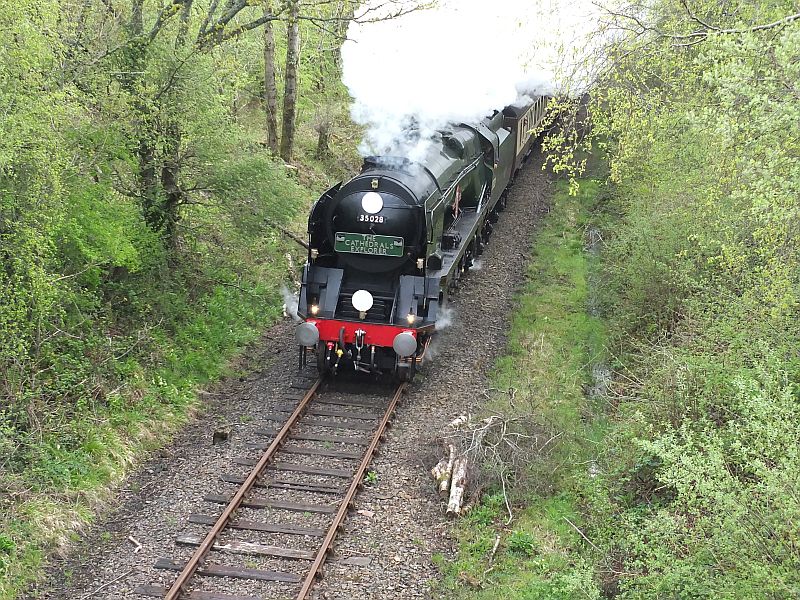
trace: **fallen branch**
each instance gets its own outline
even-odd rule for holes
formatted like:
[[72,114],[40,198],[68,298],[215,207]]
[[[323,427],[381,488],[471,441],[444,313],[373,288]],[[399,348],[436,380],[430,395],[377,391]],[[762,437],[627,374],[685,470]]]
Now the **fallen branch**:
[[[507,417],[495,414],[482,418],[466,413],[457,416],[445,425],[442,434],[446,455],[431,469],[431,474],[436,481],[437,491],[448,498],[446,509],[447,514],[452,516],[465,514],[480,501],[482,488],[487,479],[501,488],[507,515],[507,525],[513,522],[514,516],[508,490],[530,459],[532,452],[544,453],[562,434],[553,433],[543,426],[533,428],[524,416]],[[516,391],[512,388],[509,393],[513,400]]]
[[128,536],[127,540],[134,544],[135,547],[133,553],[135,554],[142,550],[142,544],[135,538],[131,536]]
[[594,549],[600,553],[600,549],[584,534],[582,530],[575,525],[570,519],[565,516],[563,518],[568,524],[574,528],[577,533]]
[[132,569],[127,572],[108,582],[81,597],[80,600],[86,600],[91,597],[95,595],[99,592],[128,576],[136,570]]
[[496,537],[493,547],[489,555],[489,563],[493,562],[494,559],[500,542],[501,536],[498,534]]
[[456,457],[456,449],[454,445],[450,444],[449,447],[449,455],[446,470],[446,479],[440,482],[439,489],[440,496],[447,496],[452,480],[452,475]]
[[282,226],[267,219],[266,222],[267,226],[274,228],[285,236],[289,238],[297,243],[307,250],[310,248],[308,243],[304,240],[292,232],[288,230]]

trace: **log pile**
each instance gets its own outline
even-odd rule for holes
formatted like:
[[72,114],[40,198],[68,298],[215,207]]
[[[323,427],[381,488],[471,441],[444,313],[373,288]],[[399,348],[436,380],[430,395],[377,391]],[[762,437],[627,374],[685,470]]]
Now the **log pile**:
[[472,415],[461,415],[449,423],[444,438],[451,441],[445,443],[446,456],[431,469],[431,474],[436,482],[439,495],[447,500],[447,515],[452,516],[459,516],[464,509],[464,496],[467,488],[470,462],[469,458],[470,450],[462,451],[454,442],[459,438],[465,438],[464,433],[474,429]]
[[447,508],[447,515],[456,516],[461,513],[467,480],[468,464],[467,457],[459,453],[454,444],[448,444],[448,456],[444,458],[431,469],[431,473],[437,484],[439,495],[448,499]]
[[465,494],[468,489],[469,480],[487,460],[494,463],[501,461],[513,463],[521,453],[517,441],[531,436],[510,430],[511,420],[495,415],[480,419],[469,414],[458,416],[447,425],[443,434],[445,456],[431,470],[431,474],[435,481],[440,496],[447,499],[447,514],[455,517],[464,513],[478,500],[478,493],[473,493],[469,504],[464,504]]
[[439,495],[448,499],[447,508],[447,515],[456,516],[461,513],[467,481],[468,465],[467,457],[459,453],[454,444],[447,444],[448,455],[433,467],[431,473],[437,484]]

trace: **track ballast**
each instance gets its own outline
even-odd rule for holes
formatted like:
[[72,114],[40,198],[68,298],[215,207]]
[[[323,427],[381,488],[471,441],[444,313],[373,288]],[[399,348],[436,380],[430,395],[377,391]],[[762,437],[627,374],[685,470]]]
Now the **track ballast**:
[[[175,538],[176,547],[194,549],[188,559],[160,558],[154,568],[179,572],[172,585],[156,584],[138,586],[136,594],[173,600],[261,600],[267,598],[306,598],[332,552],[334,541],[366,476],[369,464],[383,437],[402,395],[405,385],[394,386],[388,399],[386,390],[379,391],[369,384],[359,390],[340,390],[306,371],[299,374],[286,398],[255,432],[258,438],[245,445],[252,450],[252,455],[233,457],[232,463],[247,470],[220,474],[222,485],[237,486],[232,493],[208,493],[202,499],[210,506],[223,506],[222,512],[211,510],[189,515],[188,521],[195,530]],[[236,579],[244,585],[229,585]]]

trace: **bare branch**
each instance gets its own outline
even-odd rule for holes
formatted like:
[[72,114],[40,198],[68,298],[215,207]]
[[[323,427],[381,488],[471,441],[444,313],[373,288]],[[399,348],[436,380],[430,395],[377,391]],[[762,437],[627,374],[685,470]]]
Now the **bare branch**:
[[216,12],[220,0],[212,0],[212,1],[200,27],[198,37],[201,38],[205,37],[210,20],[211,20]]
[[699,24],[707,29],[711,30],[720,31],[718,27],[712,25],[702,20],[694,14],[688,4],[687,0],[681,0],[681,3],[689,16],[692,20]]
[[212,48],[237,37],[247,32],[255,29],[263,25],[268,22],[281,20],[281,17],[274,15],[265,15],[247,23],[226,31],[222,27],[215,36],[210,33],[203,39],[198,39],[198,44],[204,48]]
[[[639,35],[650,32],[661,38],[675,40],[674,47],[691,47],[706,40],[711,34],[728,35],[738,35],[759,32],[779,28],[800,20],[800,13],[795,13],[769,23],[743,28],[722,28],[712,24],[698,16],[690,7],[687,0],[681,0],[681,4],[690,20],[704,28],[686,33],[670,33],[656,27],[649,25],[636,15],[626,12],[618,12],[605,7],[600,7],[615,19],[612,26]],[[618,20],[626,20],[633,23],[634,27],[627,26],[620,24]]]
[[174,0],[165,6],[159,13],[147,37],[148,42],[152,42],[170,19],[180,12],[187,0]]
[[297,243],[307,250],[309,249],[309,244],[298,236],[293,233],[284,227],[270,220],[266,220],[265,222],[267,226],[275,229],[285,236],[289,238]]

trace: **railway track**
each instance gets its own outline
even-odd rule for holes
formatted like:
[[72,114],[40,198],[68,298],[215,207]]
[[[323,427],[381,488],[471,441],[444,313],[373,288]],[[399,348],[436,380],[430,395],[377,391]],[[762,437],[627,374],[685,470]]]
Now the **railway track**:
[[[175,540],[177,548],[194,548],[188,559],[160,558],[154,568],[179,572],[172,585],[154,584],[136,587],[135,594],[172,600],[264,600],[268,598],[306,598],[330,556],[335,538],[343,524],[402,395],[405,384],[396,385],[390,397],[329,390],[320,378],[304,379],[311,386],[304,389],[298,403],[268,417],[264,422],[274,424],[254,430],[260,438],[246,445],[255,453],[261,451],[260,457],[245,456],[232,459],[234,464],[250,469],[245,473],[221,474],[221,483],[237,485],[233,493],[208,493],[203,499],[206,503],[224,507],[219,515],[191,514],[189,520],[196,532],[181,535]],[[276,561],[285,568],[260,568],[259,562]],[[264,543],[258,536],[276,536],[279,543]],[[243,512],[268,518],[241,518]],[[243,590],[252,584],[257,594]],[[293,383],[291,387],[303,389],[304,384]]]

